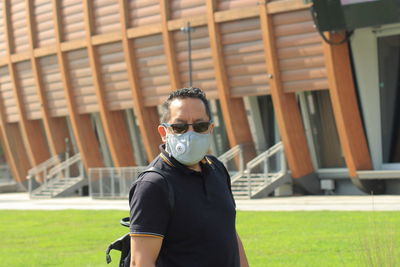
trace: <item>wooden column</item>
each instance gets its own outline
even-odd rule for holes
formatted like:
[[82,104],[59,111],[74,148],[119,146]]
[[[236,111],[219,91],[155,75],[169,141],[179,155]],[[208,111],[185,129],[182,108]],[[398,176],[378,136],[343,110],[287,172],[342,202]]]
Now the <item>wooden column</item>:
[[42,117],[50,151],[52,155],[56,155],[65,152],[65,139],[69,137],[68,132],[68,127],[64,118],[55,118],[51,117],[46,97],[45,89],[43,85],[42,78],[39,68],[38,59],[34,54],[35,45],[34,24],[33,17],[34,17],[32,5],[33,0],[26,0],[26,9],[28,24],[28,32],[31,54],[31,60],[32,70],[36,86],[36,91],[39,97],[40,103],[41,105]]
[[100,63],[91,39],[93,32],[93,9],[91,5],[92,0],[84,0],[84,6],[85,28],[86,33],[87,47],[92,73],[93,80],[96,92],[96,96],[100,111],[100,115],[104,130],[105,135],[113,161],[115,167],[133,166],[135,165],[132,146],[124,117],[124,111],[110,111],[107,105],[107,101],[100,71]]
[[30,162],[32,167],[41,163],[48,159],[50,155],[47,147],[48,147],[45,137],[44,137],[40,123],[41,122],[37,120],[33,121],[28,119],[22,97],[22,94],[15,67],[11,60],[11,55],[13,51],[12,36],[11,37],[10,16],[11,12],[10,8],[10,4],[7,0],[4,3],[4,16],[6,32],[6,43],[8,54],[8,65],[11,82],[14,94],[16,100],[17,108],[20,117],[19,122],[23,138],[25,142],[26,147],[26,151],[28,154]]
[[171,83],[171,90],[173,91],[182,87],[181,83],[177,63],[176,65],[177,60],[174,49],[173,42],[172,32],[169,32],[168,28],[169,12],[168,0],[161,0],[160,3],[161,12],[160,10],[161,20],[161,25],[163,38],[163,42],[165,54],[167,62],[168,71]]
[[284,93],[280,74],[279,61],[277,56],[277,52],[275,44],[275,38],[271,15],[269,15],[266,4],[259,4],[260,17],[260,21],[263,41],[267,68],[267,72],[270,76],[269,84],[270,86],[274,109],[285,151],[285,153],[291,172],[292,178],[301,178],[313,173],[314,171],[310,154],[308,147],[304,128],[295,95],[294,93]]
[[246,153],[245,155],[246,161],[255,156],[255,151],[249,124],[247,118],[244,102],[242,98],[231,98],[228,80],[223,59],[223,51],[220,32],[214,18],[215,4],[215,0],[206,0],[208,23],[208,29],[211,49],[217,84],[218,94],[220,102],[229,142],[231,147],[241,144],[245,145],[246,149]]
[[17,182],[22,183],[26,181],[26,177],[28,172],[31,167],[24,145],[23,138],[20,131],[18,123],[7,123],[4,105],[2,100],[0,100],[0,139],[2,143],[2,147],[6,157],[7,162],[11,170],[13,177]]
[[159,117],[157,107],[145,107],[142,100],[143,98],[138,80],[137,70],[135,56],[135,51],[131,40],[129,40],[127,35],[128,23],[128,12],[129,8],[127,4],[126,0],[119,0],[119,6],[121,22],[122,43],[123,45],[125,61],[127,66],[128,77],[133,99],[133,106],[136,117],[140,126],[139,128],[146,153],[147,159],[150,163],[154,158],[155,156],[159,154],[159,150],[158,146],[162,143],[161,139],[157,131],[157,127],[159,124]]
[[[348,44],[344,43],[340,45],[329,45],[323,41],[324,54],[328,76],[329,90],[339,136],[346,163],[351,177],[358,180],[356,171],[359,170],[372,170],[372,162],[367,143],[359,110],[355,87],[354,84],[348,48]],[[344,37],[333,34],[328,33],[328,38],[335,42]],[[358,181],[353,182],[360,183]]]
[[75,100],[75,98],[73,93],[68,71],[66,59],[61,49],[61,43],[62,37],[60,11],[59,1],[55,0],[52,0],[53,14],[53,18],[55,29],[57,52],[58,62],[60,69],[64,91],[66,99],[72,128],[84,166],[87,172],[90,167],[103,167],[103,160],[99,148],[99,144],[93,128],[91,124],[91,120],[88,114],[79,115]]

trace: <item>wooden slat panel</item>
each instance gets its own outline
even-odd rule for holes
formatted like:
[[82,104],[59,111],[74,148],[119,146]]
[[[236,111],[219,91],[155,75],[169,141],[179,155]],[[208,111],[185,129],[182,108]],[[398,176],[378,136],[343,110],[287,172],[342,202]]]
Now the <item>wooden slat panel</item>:
[[[254,18],[220,24],[222,42],[226,65],[226,69],[228,77],[229,83],[234,89],[234,96],[256,95],[260,94],[262,95],[267,94],[268,84],[262,39],[260,28],[260,23],[258,18]],[[250,89],[252,87],[255,89],[252,93]],[[241,90],[243,87],[243,93]]]
[[285,92],[289,92],[306,91],[317,90],[312,88],[323,88],[321,89],[316,89],[319,90],[323,90],[329,87],[328,82],[326,78],[321,78],[323,79],[308,79],[303,81],[285,82],[284,81],[283,85],[285,89]]
[[16,107],[16,101],[12,88],[11,80],[10,77],[8,67],[1,67],[0,70],[0,86],[1,100],[3,107],[3,111],[5,112],[4,117],[5,115],[5,121],[3,122],[15,122],[19,120],[19,115],[18,111]]
[[13,45],[12,48],[14,49],[12,52],[20,53],[29,49],[29,45],[28,32],[27,27],[28,23],[26,19],[25,0],[14,0],[10,2],[10,21],[11,25],[10,30],[11,30],[10,37],[12,40]]
[[301,81],[311,79],[315,79],[322,78],[326,77],[327,73],[326,74],[325,68],[310,68],[308,69],[300,69],[284,71],[281,72],[281,80],[284,82],[297,81]]
[[[140,86],[144,102],[147,106],[151,103],[162,104],[165,99],[169,94],[171,90],[166,59],[163,47],[162,38],[161,34],[152,36],[139,38],[133,40],[133,45],[134,53],[136,56],[136,63],[140,70],[137,77],[139,86]],[[152,90],[152,86],[156,86],[161,90],[158,90],[156,96]],[[149,98],[151,97],[155,98],[150,102]],[[152,74],[154,70],[159,74]],[[149,80],[154,82],[149,83]],[[148,50],[153,51],[149,53]]]
[[[297,91],[308,90],[314,90],[327,89],[327,74],[323,58],[323,51],[320,37],[314,28],[311,16],[308,10],[297,11],[278,14],[272,16],[272,23],[273,23],[278,57],[281,70],[281,77],[283,84],[284,90],[294,92],[297,85]],[[305,86],[311,86],[306,89]]]
[[97,49],[99,56],[99,62],[101,66],[101,74],[103,82],[107,104],[111,110],[115,110],[115,108],[121,107],[132,108],[132,96],[131,91],[129,86],[128,75],[126,70],[127,66],[124,60],[123,48],[121,43],[114,43],[110,44],[104,45],[97,47]]
[[41,71],[43,84],[46,94],[46,98],[48,103],[50,115],[53,117],[63,116],[67,116],[67,103],[64,94],[61,76],[59,68],[57,61],[57,57],[55,55],[53,56],[44,57],[39,59],[39,63]]
[[129,18],[128,27],[135,27],[150,24],[159,23],[161,22],[160,9],[160,4],[158,0],[139,0],[135,1],[129,1],[129,15],[128,13]]
[[0,58],[8,56],[7,55],[6,46],[5,37],[6,39],[5,33],[4,16],[3,18],[4,6],[4,2],[2,1],[0,1]]
[[244,94],[247,96],[254,96],[270,94],[270,88],[269,86],[265,87],[264,85],[259,85],[261,86],[250,86],[248,87],[244,86],[240,86],[237,90],[235,86],[232,86],[231,89],[231,96],[234,97],[243,97],[243,93]]
[[102,34],[111,32],[115,32],[120,30],[120,21],[118,9],[118,2],[114,0],[94,0],[93,3],[93,34]]
[[206,12],[205,0],[193,0],[189,1],[181,0],[174,0],[170,1],[170,10],[171,18],[173,19],[177,19],[181,18],[188,17],[205,14]]
[[85,37],[84,25],[83,14],[83,8],[82,1],[78,0],[61,0],[60,7],[61,11],[62,25],[62,41],[68,41],[78,39],[84,39]]
[[54,22],[52,15],[52,11],[51,0],[46,0],[44,1],[34,1],[34,8],[33,13],[34,15],[35,27],[37,34],[36,42],[33,47],[42,47],[55,44]]
[[[192,45],[192,78],[194,87],[198,87],[205,91],[207,95],[212,94],[212,91],[217,91],[214,70],[212,63],[212,58],[210,45],[210,41],[208,35],[208,31],[206,27],[198,27],[191,33]],[[179,51],[176,55],[177,62],[180,75],[180,79],[182,83],[182,86],[189,86],[189,75],[188,52],[187,34],[183,32],[178,31],[174,33],[174,39],[176,50]],[[204,64],[205,62],[209,64]]]
[[274,27],[276,27],[280,25],[286,25],[290,24],[301,23],[309,21],[310,10],[300,10],[296,12],[287,12],[283,14],[273,16],[273,23]]
[[[36,87],[32,70],[31,61],[27,61],[25,62],[21,62],[16,64],[16,78],[19,82],[21,93],[22,101],[25,107],[25,111],[26,113],[27,119],[31,120],[38,119],[42,117],[40,111],[40,103],[39,98],[36,91]],[[38,115],[40,117],[34,117]]]
[[218,1],[217,10],[226,10],[238,8],[249,7],[256,6],[259,1],[260,0],[220,0]]
[[[91,106],[91,111],[95,112],[99,111],[98,105],[96,99],[96,95],[93,82],[89,61],[87,50],[82,49],[66,53],[67,66],[69,70],[70,79],[71,85],[79,113],[83,113],[87,111],[84,105]],[[86,99],[85,101],[82,99]],[[84,90],[81,89],[84,88]]]
[[[296,21],[289,24],[277,24],[274,26],[275,30],[275,36],[280,37],[294,35],[309,33],[315,33],[315,28],[314,23],[312,20],[308,20],[303,22],[298,22]],[[283,21],[279,21],[279,23],[283,23]],[[307,16],[304,17],[307,18]],[[278,16],[280,15],[275,15]]]

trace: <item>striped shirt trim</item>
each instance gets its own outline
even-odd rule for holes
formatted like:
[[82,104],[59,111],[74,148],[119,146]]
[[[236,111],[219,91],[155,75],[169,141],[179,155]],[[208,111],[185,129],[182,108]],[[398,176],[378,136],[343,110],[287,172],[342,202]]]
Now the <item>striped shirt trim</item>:
[[174,167],[175,167],[166,156],[161,153],[160,152],[160,156],[164,162],[166,162],[169,166]]
[[132,233],[128,234],[131,236],[140,237],[149,237],[164,238],[164,236],[160,234],[153,233],[143,232],[138,232],[136,233]]
[[212,162],[206,155],[205,158],[206,162],[210,165],[212,164]]

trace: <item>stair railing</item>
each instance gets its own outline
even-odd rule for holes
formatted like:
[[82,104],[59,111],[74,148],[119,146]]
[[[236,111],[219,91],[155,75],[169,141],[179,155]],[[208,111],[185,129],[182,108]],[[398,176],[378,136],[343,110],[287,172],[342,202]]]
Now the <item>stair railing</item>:
[[[231,177],[231,183],[242,176],[244,172],[244,158],[243,154],[244,154],[243,146],[242,144],[238,144],[227,151],[218,157],[218,158],[225,166],[230,174],[234,173]],[[230,164],[229,164],[232,160],[238,158],[238,166],[237,171],[232,169]]]
[[56,165],[59,164],[61,160],[60,155],[56,155],[34,167],[29,170],[27,176],[29,193],[30,195],[35,188],[33,188],[33,179],[34,179],[39,182],[41,179],[44,183],[48,182],[46,180],[47,174],[48,176],[48,171]]
[[285,156],[282,142],[279,142],[247,163],[246,166],[246,170],[244,171],[244,175],[247,176],[248,190],[248,195],[251,199],[253,189],[252,186],[253,179],[252,176],[252,170],[261,165],[263,166],[264,184],[268,183],[271,178],[268,176],[272,173],[271,171],[270,159],[279,152],[279,159],[276,163],[277,171],[273,173],[278,174],[282,176],[287,173],[287,169]]
[[[78,153],[73,156],[62,162],[51,169],[50,170],[48,174],[48,180],[58,176],[65,178],[69,178],[70,168],[71,166],[77,163],[81,163],[79,165],[79,176],[83,176],[83,165],[81,161],[81,157],[80,153]],[[65,175],[60,175],[63,174]]]
[[[56,178],[61,178],[61,179],[70,177],[70,171],[71,167],[75,164],[79,164],[78,167],[79,173],[78,177],[82,177],[84,175],[84,171],[80,153],[78,153],[73,156],[69,158],[62,162],[58,161],[58,164],[55,164],[48,168],[44,168],[44,166],[42,169],[38,168],[38,170],[43,170],[40,174],[42,179],[43,179],[42,185],[44,188],[48,188],[48,185],[50,181]],[[32,183],[30,178],[30,190],[29,188],[30,196],[33,192]]]

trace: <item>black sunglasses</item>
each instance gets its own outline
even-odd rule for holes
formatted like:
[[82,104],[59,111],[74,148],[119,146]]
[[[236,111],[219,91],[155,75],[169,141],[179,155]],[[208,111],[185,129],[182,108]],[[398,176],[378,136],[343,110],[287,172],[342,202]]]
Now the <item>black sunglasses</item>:
[[182,123],[177,123],[173,124],[163,123],[160,125],[167,127],[171,127],[174,133],[178,133],[179,134],[187,132],[188,129],[191,124],[192,126],[194,131],[198,133],[200,133],[204,132],[208,130],[210,125],[212,122],[210,121],[208,122],[198,122],[190,124]]

